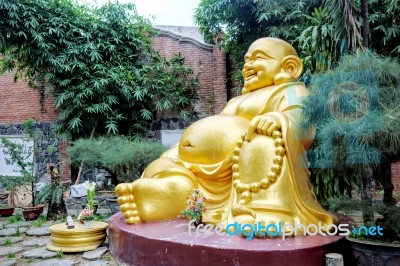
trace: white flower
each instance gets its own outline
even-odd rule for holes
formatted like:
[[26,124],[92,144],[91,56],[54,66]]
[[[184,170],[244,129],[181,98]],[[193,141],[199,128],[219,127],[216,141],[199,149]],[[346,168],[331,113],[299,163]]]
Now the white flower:
[[94,182],[85,181],[84,185],[87,190],[90,191],[94,191],[95,189],[96,183]]

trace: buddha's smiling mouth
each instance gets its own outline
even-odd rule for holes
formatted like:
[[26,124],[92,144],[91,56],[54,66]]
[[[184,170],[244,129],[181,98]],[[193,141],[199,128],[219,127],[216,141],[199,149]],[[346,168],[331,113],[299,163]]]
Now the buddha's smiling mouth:
[[253,71],[247,71],[244,73],[244,77],[245,81],[252,79],[252,78],[257,76],[257,73]]

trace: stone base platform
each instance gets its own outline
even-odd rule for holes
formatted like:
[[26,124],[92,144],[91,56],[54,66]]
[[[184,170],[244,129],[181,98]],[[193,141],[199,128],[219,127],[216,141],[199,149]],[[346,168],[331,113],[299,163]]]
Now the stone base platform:
[[92,221],[92,225],[90,228],[86,228],[85,226],[78,222],[75,223],[75,228],[71,229],[68,229],[65,223],[56,224],[50,227],[51,241],[46,247],[50,251],[77,252],[87,251],[96,249],[106,238],[106,230],[109,224],[102,222],[96,221]]
[[272,238],[247,240],[237,236],[219,235],[215,234],[208,236],[203,233],[196,237],[195,231],[189,236],[188,229],[188,222],[179,220],[164,221],[134,225],[127,225],[121,213],[117,213],[109,219],[109,248],[114,258],[121,263],[132,265],[244,265],[325,265],[325,254],[334,252],[344,254],[349,249],[343,236],[299,236],[283,240],[279,238]]

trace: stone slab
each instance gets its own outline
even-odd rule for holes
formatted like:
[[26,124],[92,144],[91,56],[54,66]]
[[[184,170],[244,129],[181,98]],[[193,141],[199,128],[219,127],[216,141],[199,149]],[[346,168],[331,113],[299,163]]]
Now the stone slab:
[[5,227],[8,228],[24,227],[30,227],[31,225],[31,223],[29,222],[24,221],[24,222],[13,223],[11,224],[6,224]]
[[82,264],[80,265],[83,266],[105,266],[109,265],[109,262],[104,260],[94,260],[96,261],[91,261],[85,262]]
[[23,247],[0,247],[0,257],[3,257],[8,255],[6,254],[13,253],[19,253],[25,250],[24,249]]
[[31,229],[27,231],[26,232],[27,235],[32,236],[48,236],[50,235],[50,231],[49,226],[45,226],[43,227]]
[[22,252],[22,257],[26,258],[30,258],[34,259],[38,258],[39,259],[46,259],[53,258],[57,255],[56,252],[49,251],[45,248],[36,248],[38,249],[33,249],[26,251],[23,254]]
[[4,259],[6,260],[1,260],[0,262],[0,266],[11,266],[16,265],[17,261],[16,263],[16,259]]
[[51,260],[46,260],[32,264],[29,265],[36,266],[70,266],[75,265],[75,262],[73,260],[61,259],[49,259]]
[[284,239],[280,238],[269,238],[261,239],[257,238],[249,240],[237,236],[219,235],[201,235],[197,236],[188,233],[188,221],[177,220],[127,225],[121,213],[116,213],[109,221],[109,248],[112,255],[117,261],[131,265],[190,265],[194,266],[201,265],[244,265],[248,266],[265,265],[294,265],[298,266],[311,265],[325,265],[325,253],[347,253],[348,246],[344,236],[324,236],[320,235],[310,236],[298,236]]
[[91,251],[84,252],[82,257],[85,259],[90,260],[95,260],[100,259],[100,258],[104,253],[108,251],[108,248],[106,247],[100,247],[96,249]]
[[71,185],[70,187],[71,195],[73,197],[82,197],[87,195],[87,188],[86,190],[85,184],[79,184],[75,185]]
[[5,242],[8,238],[12,244],[15,243],[17,243],[23,241],[23,238],[21,237],[3,237],[1,238],[0,239],[0,245],[5,245]]
[[47,245],[50,241],[50,239],[49,237],[46,237],[42,238],[37,238],[29,239],[23,242],[22,241],[22,246],[31,247],[43,247]]
[[[0,236],[14,236],[16,233],[16,228],[7,228],[9,229],[4,229],[0,230]],[[28,229],[24,227],[18,227],[21,234],[26,232]]]

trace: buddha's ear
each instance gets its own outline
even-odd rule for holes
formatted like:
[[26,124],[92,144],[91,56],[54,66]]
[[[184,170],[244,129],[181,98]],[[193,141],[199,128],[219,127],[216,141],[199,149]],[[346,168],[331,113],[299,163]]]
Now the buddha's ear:
[[299,57],[292,55],[290,55],[283,58],[281,66],[284,71],[284,72],[289,73],[292,77],[293,79],[297,80],[301,75],[303,71],[303,65]]
[[302,73],[303,69],[303,65],[299,57],[298,57],[294,55],[289,55],[285,57],[282,60],[281,66],[282,72],[276,75],[275,80],[275,85],[277,85],[281,84],[285,82],[292,82],[297,81],[300,77]]

